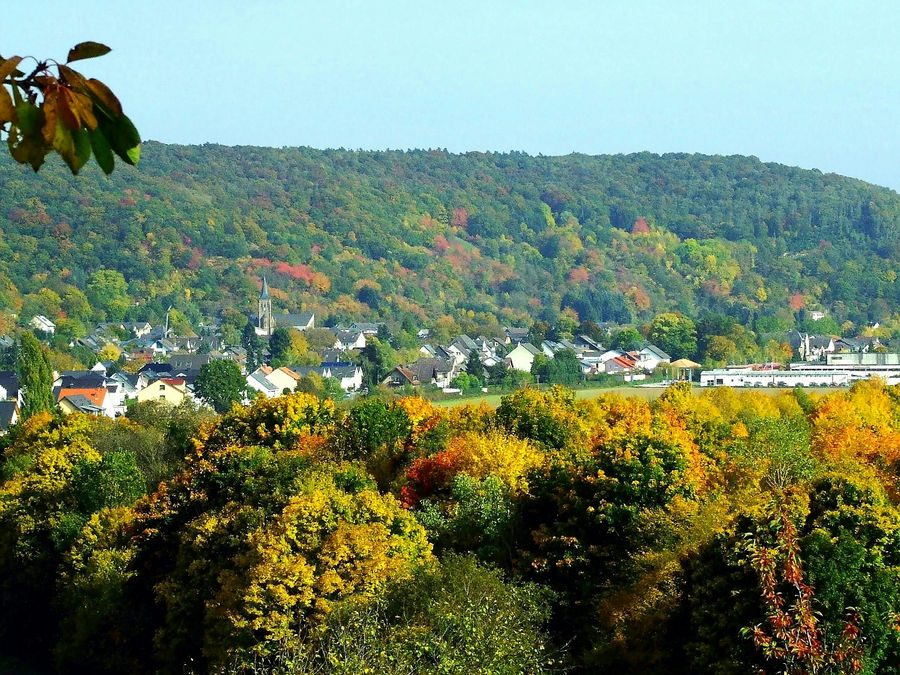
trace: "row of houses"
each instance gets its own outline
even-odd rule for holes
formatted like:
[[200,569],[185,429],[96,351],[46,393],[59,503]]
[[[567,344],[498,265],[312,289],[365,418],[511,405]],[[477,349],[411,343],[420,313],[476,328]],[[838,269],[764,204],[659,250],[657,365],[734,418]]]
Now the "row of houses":
[[[652,344],[635,351],[604,350],[601,344],[587,336],[580,335],[573,339],[545,340],[537,347],[523,339],[517,342],[507,333],[507,341],[482,336],[473,339],[466,335],[457,336],[447,345],[424,345],[420,350],[424,356],[414,362],[396,366],[383,380],[382,384],[391,387],[432,385],[444,389],[449,388],[453,380],[466,369],[474,352],[484,369],[501,364],[507,369],[530,373],[535,359],[539,354],[551,359],[564,350],[572,352],[578,360],[585,376],[603,374],[632,375],[638,378],[655,370],[661,364],[671,360],[669,355]],[[526,330],[515,338],[527,338]]]
[[337,380],[342,390],[347,393],[362,390],[363,378],[362,368],[356,364],[345,362],[325,362],[317,366],[296,367],[292,368],[285,367],[273,368],[268,365],[262,365],[254,371],[246,376],[248,391],[258,392],[270,399],[281,395],[286,391],[294,391],[302,378],[314,373],[325,379],[330,378]]

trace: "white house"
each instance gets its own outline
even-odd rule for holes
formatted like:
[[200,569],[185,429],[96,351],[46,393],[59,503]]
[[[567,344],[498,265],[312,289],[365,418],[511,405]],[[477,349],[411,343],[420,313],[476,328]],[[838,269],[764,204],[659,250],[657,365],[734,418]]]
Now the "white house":
[[35,315],[28,324],[36,329],[47,333],[54,334],[56,326],[50,319],[43,315]]
[[656,369],[660,363],[667,362],[671,362],[671,357],[661,349],[651,344],[644,347],[637,353],[638,363],[639,367],[647,371],[652,371]]
[[511,351],[506,356],[506,364],[509,369],[514,369],[525,372],[530,372],[533,361],[536,355],[541,353],[541,351],[529,343],[525,342],[521,342]]

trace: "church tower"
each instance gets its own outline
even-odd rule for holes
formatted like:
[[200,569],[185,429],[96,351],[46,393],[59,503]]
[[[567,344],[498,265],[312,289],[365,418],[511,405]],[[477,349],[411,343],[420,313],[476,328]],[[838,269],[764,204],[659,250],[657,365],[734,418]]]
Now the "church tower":
[[271,336],[275,328],[275,322],[272,310],[272,303],[268,287],[266,278],[263,276],[263,284],[258,303],[258,329],[263,335]]

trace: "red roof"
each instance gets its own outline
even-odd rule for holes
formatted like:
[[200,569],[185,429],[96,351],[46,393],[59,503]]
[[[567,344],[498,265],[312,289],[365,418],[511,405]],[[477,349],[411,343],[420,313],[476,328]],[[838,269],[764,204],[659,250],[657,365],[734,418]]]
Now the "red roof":
[[95,406],[102,407],[107,392],[106,388],[99,387],[95,388],[63,388],[59,390],[58,401],[68,396],[79,395],[83,395]]

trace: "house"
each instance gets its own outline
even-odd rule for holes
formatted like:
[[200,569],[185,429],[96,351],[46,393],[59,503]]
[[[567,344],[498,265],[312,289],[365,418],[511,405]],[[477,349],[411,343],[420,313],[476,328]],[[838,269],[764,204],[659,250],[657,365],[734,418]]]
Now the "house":
[[506,336],[506,344],[517,344],[527,341],[530,330],[527,328],[520,328],[508,327],[503,330]]
[[324,372],[323,377],[331,377],[337,379],[340,383],[341,388],[346,392],[351,391],[357,391],[362,388],[363,378],[363,373],[362,369],[359,365],[347,362],[325,362],[323,361],[320,366]]
[[209,363],[212,359],[211,355],[207,354],[176,353],[169,356],[168,362],[172,367],[172,371],[177,374],[180,371],[188,371],[195,370],[199,371],[203,366]]
[[583,334],[580,334],[574,338],[574,344],[582,350],[588,350],[602,352],[603,350],[602,344],[588,336]]
[[14,425],[18,422],[19,416],[19,410],[17,401],[13,400],[0,401],[0,435],[5,434],[9,429],[9,427]]
[[178,378],[165,377],[151,382],[143,389],[138,393],[137,398],[138,402],[157,401],[163,401],[173,406],[177,406],[190,396],[190,392],[187,387],[185,380]]
[[452,351],[454,349],[462,354],[464,358],[468,358],[469,354],[474,350],[478,350],[478,346],[475,341],[465,334],[461,334],[451,341],[449,347]]
[[54,334],[56,327],[54,323],[50,319],[43,315],[35,315],[29,323],[30,326],[45,333]]
[[266,365],[262,365],[253,372],[246,376],[246,381],[249,390],[261,393],[267,398],[274,398],[281,395],[282,391],[266,377],[271,373],[273,369]]
[[419,386],[420,382],[417,377],[416,373],[411,370],[408,367],[399,365],[394,367],[380,383],[392,388],[397,388],[405,386]]
[[835,353],[866,353],[880,346],[879,338],[859,338],[841,337],[834,340],[835,349]]
[[384,325],[383,322],[356,322],[351,324],[349,328],[350,331],[360,332],[366,335],[376,335],[378,332],[380,327]]
[[119,383],[124,393],[125,400],[135,399],[139,391],[147,386],[148,380],[147,376],[141,373],[135,374],[131,374],[123,371],[119,371],[108,378]]
[[354,349],[363,349],[366,345],[366,334],[360,331],[342,330],[337,333],[335,339],[334,348],[343,351]]
[[666,363],[671,362],[671,357],[661,349],[650,343],[637,352],[638,366],[645,371],[653,371],[662,363]]
[[0,399],[17,401],[20,407],[23,402],[23,393],[20,389],[18,376],[15,371],[0,371]]
[[289,368],[283,366],[273,370],[265,376],[275,386],[280,394],[285,390],[292,391],[294,390],[301,376]]
[[57,403],[64,415],[69,415],[77,412],[87,414],[100,416],[104,415],[103,407],[94,403],[92,398],[82,394],[72,394],[64,397]]
[[512,351],[507,354],[505,359],[508,369],[513,369],[525,372],[530,372],[532,364],[536,355],[541,353],[541,351],[528,342],[520,342]]
[[626,353],[608,360],[604,363],[606,373],[611,374],[623,374],[632,373],[635,368],[638,364],[638,360],[635,356]]
[[455,367],[452,362],[444,359],[434,358],[422,358],[411,364],[395,367],[381,382],[390,387],[433,385],[442,388],[449,387],[451,381],[456,374]]
[[825,354],[834,353],[836,350],[833,337],[826,335],[807,335],[805,337],[801,358],[806,361],[822,360],[825,358]]
[[117,413],[115,401],[104,386],[97,387],[63,387],[59,389],[57,396],[57,403],[63,413],[67,415],[77,412],[99,415],[115,418]]
[[153,327],[147,321],[139,321],[135,322],[124,322],[121,327],[132,334],[135,338],[139,338],[143,337],[151,332]]
[[151,362],[141,367],[138,372],[139,374],[143,374],[150,380],[156,379],[160,377],[167,376],[172,372],[172,366],[168,363],[161,363]]

